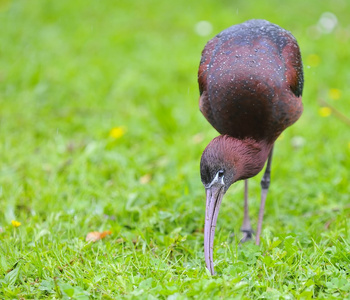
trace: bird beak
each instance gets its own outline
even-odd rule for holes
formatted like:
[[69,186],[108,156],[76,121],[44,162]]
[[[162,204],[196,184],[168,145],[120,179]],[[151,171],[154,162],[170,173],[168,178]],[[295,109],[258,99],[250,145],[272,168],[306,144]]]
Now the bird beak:
[[223,198],[224,194],[224,184],[217,182],[208,188],[206,188],[206,214],[205,218],[204,241],[204,249],[206,265],[211,274],[214,275],[213,250],[213,247],[215,231],[216,224],[221,202]]

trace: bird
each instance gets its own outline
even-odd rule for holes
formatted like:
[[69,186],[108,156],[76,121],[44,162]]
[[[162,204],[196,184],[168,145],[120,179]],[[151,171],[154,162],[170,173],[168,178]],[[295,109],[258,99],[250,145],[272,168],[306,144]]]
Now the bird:
[[220,134],[209,143],[203,152],[200,162],[200,176],[206,192],[206,206],[204,232],[204,250],[206,266],[211,274],[215,274],[213,258],[213,250],[215,229],[222,199],[231,185],[240,180],[244,180],[244,217],[241,229],[243,234],[242,243],[252,239],[254,232],[250,223],[248,204],[248,179],[258,174],[266,166],[261,182],[261,200],[255,242],[259,246],[266,199],[270,182],[271,166],[274,144],[281,133],[299,119],[303,111],[302,94],[304,83],[302,60],[299,46],[294,36],[288,31],[268,21],[254,19],[227,28],[207,42],[202,52],[198,73],[199,94],[199,109],[207,120]]

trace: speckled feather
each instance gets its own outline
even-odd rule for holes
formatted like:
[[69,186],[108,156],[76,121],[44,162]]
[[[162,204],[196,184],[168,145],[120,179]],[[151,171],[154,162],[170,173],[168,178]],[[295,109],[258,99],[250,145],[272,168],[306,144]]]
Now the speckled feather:
[[200,91],[200,110],[213,127],[221,134],[227,134],[233,138],[242,139],[251,138],[257,141],[265,140],[269,143],[273,143],[283,130],[297,121],[303,110],[301,99],[303,84],[303,72],[299,46],[291,33],[274,24],[264,20],[252,20],[233,26],[223,31],[207,43],[203,51],[198,74],[198,79]]

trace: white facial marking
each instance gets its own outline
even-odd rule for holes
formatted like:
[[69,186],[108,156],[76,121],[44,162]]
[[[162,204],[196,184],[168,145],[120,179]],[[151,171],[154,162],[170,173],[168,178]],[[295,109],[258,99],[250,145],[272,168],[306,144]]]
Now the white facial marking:
[[214,178],[211,183],[206,186],[205,188],[207,188],[207,189],[211,187],[213,185],[218,182],[223,185],[224,185],[224,176],[223,174],[220,178],[219,175],[219,173],[224,171],[220,170],[216,173],[216,174]]

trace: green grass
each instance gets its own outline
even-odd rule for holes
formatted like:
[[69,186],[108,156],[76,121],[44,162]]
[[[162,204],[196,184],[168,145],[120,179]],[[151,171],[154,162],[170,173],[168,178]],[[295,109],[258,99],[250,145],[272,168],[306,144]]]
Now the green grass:
[[[323,99],[349,117],[350,113],[350,51],[349,3],[345,1],[320,1],[316,4],[303,1],[141,1],[50,1],[2,0],[0,7],[0,299],[36,299],[48,297],[54,299],[109,299],[264,298],[273,299],[350,298],[350,195],[350,128],[333,113],[327,117],[319,116],[319,100]],[[199,175],[200,154],[209,141],[217,135],[198,110],[197,70],[201,52],[207,40],[223,29],[251,18],[265,18],[293,32],[300,44],[305,69],[304,114],[277,142],[272,170],[272,183],[268,197],[261,247],[248,243],[238,247],[243,216],[243,185],[240,181],[230,188],[220,210],[214,253],[217,275],[211,277],[205,268],[203,249],[203,233],[205,196]],[[321,15],[328,10],[337,16],[338,24],[333,32],[317,36],[314,29]],[[255,228],[259,209],[260,175],[250,181],[250,213]],[[110,230],[113,234],[98,242],[90,244],[84,240],[88,232]],[[194,31],[195,23],[207,19],[213,26],[212,34],[202,37]],[[120,126],[127,130],[118,140],[110,136],[110,129]],[[341,98],[333,101],[329,96],[330,88],[341,91]],[[11,223],[13,219],[22,223],[17,229]]]

